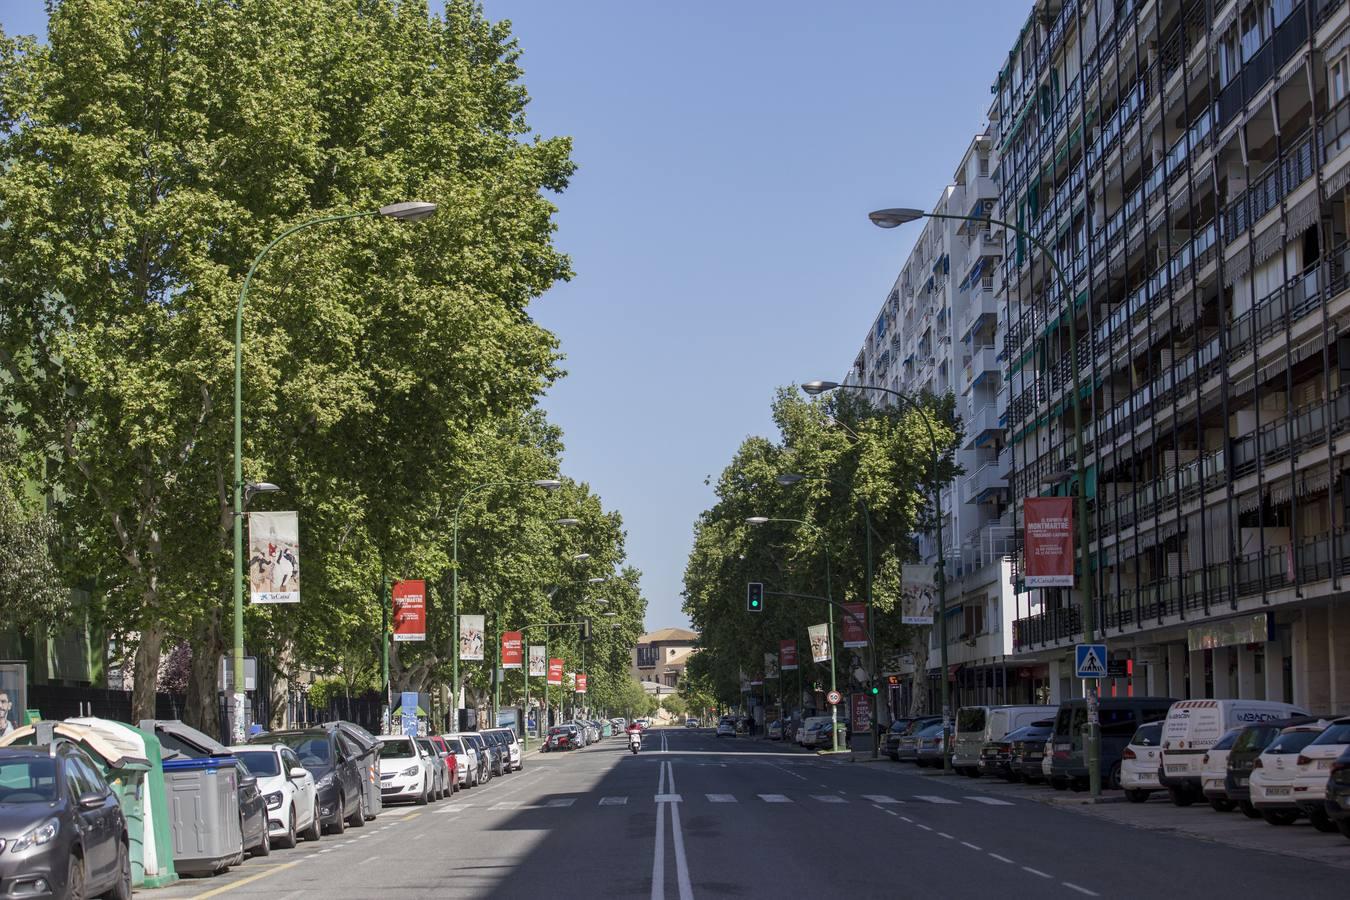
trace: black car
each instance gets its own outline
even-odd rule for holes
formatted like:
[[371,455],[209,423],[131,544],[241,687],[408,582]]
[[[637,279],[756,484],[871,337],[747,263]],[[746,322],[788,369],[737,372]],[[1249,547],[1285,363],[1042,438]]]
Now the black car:
[[[983,743],[977,769],[981,775],[996,775],[1012,783],[1023,779],[1022,763],[1017,754],[1026,755],[1028,742],[1037,743],[1036,753],[1041,755],[1045,742],[1053,732],[1054,719],[1045,719],[1015,730],[997,740]],[[1041,756],[1036,756],[1036,766],[1039,771]]]
[[1335,823],[1338,829],[1345,837],[1350,838],[1350,747],[1341,753],[1333,763],[1329,775],[1326,790],[1325,806],[1328,818]]
[[1010,768],[1018,780],[1030,784],[1039,784],[1045,781],[1043,765],[1046,743],[1050,741],[1053,735],[1053,720],[1048,720],[1051,724],[1046,728],[1043,722],[1034,723],[1023,730],[1027,733],[1012,741]]
[[894,761],[899,761],[898,748],[900,738],[914,718],[910,717],[893,719],[883,739],[883,749],[887,756]]
[[72,742],[59,740],[51,745],[0,748],[0,834],[14,836],[0,841],[0,897],[82,897],[99,895],[127,900],[132,896],[129,834],[120,802],[89,757]]
[[1299,716],[1290,718],[1268,720],[1246,726],[1238,735],[1228,755],[1224,791],[1229,802],[1235,802],[1248,818],[1262,818],[1262,814],[1250,801],[1250,777],[1257,759],[1285,728],[1317,721],[1316,717]]
[[253,743],[279,743],[291,747],[299,758],[300,762],[315,778],[319,815],[325,830],[333,834],[342,834],[346,827],[360,827],[365,824],[367,803],[365,790],[366,764],[361,749],[344,738],[339,728],[316,727],[272,732],[258,736]]

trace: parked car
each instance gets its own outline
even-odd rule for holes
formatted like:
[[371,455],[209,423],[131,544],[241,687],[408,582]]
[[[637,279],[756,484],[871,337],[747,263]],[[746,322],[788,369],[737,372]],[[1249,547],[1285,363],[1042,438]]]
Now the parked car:
[[1269,744],[1287,727],[1317,721],[1311,716],[1297,716],[1285,719],[1266,719],[1243,727],[1229,752],[1225,785],[1225,794],[1229,800],[1235,802],[1248,818],[1262,818],[1261,814],[1250,801],[1250,779],[1256,761]]
[[[995,775],[1009,781],[1017,781],[1021,779],[1020,763],[1018,769],[1014,770],[1013,763],[1014,758],[1013,751],[1014,743],[1021,743],[1024,747],[1027,736],[1037,734],[1042,745],[1045,737],[1053,731],[1053,717],[1026,724],[998,738],[987,741],[981,748],[978,765],[980,775]],[[997,711],[990,716],[997,715]]]
[[829,723],[834,719],[831,715],[807,717],[803,722],[797,737],[798,744],[803,747],[814,747],[819,746],[817,742],[819,730],[822,725]]
[[715,734],[718,738],[730,736],[735,737],[737,733],[735,726],[732,722],[724,720],[718,724]]
[[417,737],[416,741],[424,752],[424,758],[433,773],[433,787],[430,799],[434,801],[442,799],[450,795],[451,791],[449,766],[441,755],[439,749],[429,737]]
[[1056,783],[1052,777],[1053,767],[1053,758],[1054,736],[1052,731],[1051,738],[1046,741],[1042,752],[1041,767],[1041,781],[1061,790],[1067,789],[1067,782]]
[[1163,722],[1158,721],[1139,726],[1122,753],[1121,772],[1121,785],[1128,800],[1135,803],[1146,802],[1152,792],[1163,790],[1158,775]]
[[1318,830],[1328,832],[1337,830],[1337,823],[1330,818],[1327,807],[1329,774],[1338,759],[1350,746],[1350,717],[1342,717],[1330,721],[1326,728],[1305,748],[1296,760],[1297,768],[1293,792],[1296,804]]
[[508,757],[507,771],[520,771],[523,767],[523,760],[521,746],[514,729],[510,728],[497,729],[502,736]]
[[473,747],[477,755],[477,784],[483,784],[491,780],[495,767],[494,752],[482,735],[475,731],[459,733],[460,738]]
[[334,834],[342,834],[346,827],[360,827],[365,821],[364,783],[366,754],[354,755],[349,744],[341,740],[339,730],[330,726],[272,732],[249,743],[273,744],[278,743],[291,747],[302,765],[314,777],[322,827]]
[[381,735],[380,771],[382,798],[384,802],[411,800],[418,805],[426,805],[433,796],[436,788],[436,774],[427,752],[416,739],[405,735]]
[[[818,727],[814,741],[814,747],[823,750],[834,746],[833,734],[836,723],[827,720]],[[848,724],[842,717],[837,723],[839,729],[838,745],[842,748],[847,747],[849,735]]]
[[1290,825],[1303,814],[1294,799],[1294,785],[1298,770],[1298,759],[1305,747],[1324,731],[1325,723],[1311,722],[1306,724],[1283,729],[1257,759],[1249,782],[1251,802],[1268,824],[1275,825]]
[[1229,812],[1235,808],[1236,803],[1228,798],[1225,788],[1227,769],[1227,760],[1233,745],[1242,728],[1235,728],[1230,730],[1203,755],[1201,772],[1202,792],[1212,808],[1218,812]]
[[281,848],[294,848],[299,838],[314,842],[320,838],[321,829],[315,780],[290,747],[282,744],[233,745],[230,749],[256,780],[265,804],[268,831],[272,843]]
[[898,747],[899,739],[908,725],[913,721],[912,717],[893,719],[881,741],[883,752],[894,761],[898,761]]
[[960,708],[957,713],[955,734],[953,740],[953,768],[957,773],[979,778],[981,773],[979,764],[985,746],[991,742],[1000,740],[1010,732],[1038,720],[1053,717],[1056,711],[1052,706],[1023,706],[1005,705],[1001,706],[968,706]]
[[781,740],[783,737],[783,724],[781,720],[774,720],[767,725],[766,730],[766,738],[772,740]]
[[1041,783],[1045,780],[1042,770],[1046,744],[1053,733],[1053,718],[1033,723],[1010,736],[1010,779],[1030,783]]
[[943,723],[939,722],[920,731],[918,735],[916,754],[916,762],[921,767],[928,767],[933,766],[942,768],[946,754],[947,743]]
[[1229,730],[1240,725],[1308,714],[1291,704],[1273,701],[1218,699],[1176,701],[1168,711],[1163,733],[1161,782],[1176,806],[1186,806],[1202,796],[1202,755]]
[[[1121,767],[1124,749],[1141,725],[1164,719],[1175,701],[1170,698],[1156,697],[1109,697],[1098,700],[1100,744],[1100,775],[1103,788],[1120,789]],[[1056,714],[1049,782],[1058,790],[1067,787],[1085,791],[1090,781],[1085,749],[1086,728],[1088,720],[1086,701],[1080,698],[1061,703]]]
[[546,752],[571,750],[576,748],[574,730],[562,725],[549,728],[548,737],[542,749]]
[[1345,837],[1350,838],[1350,749],[1345,749],[1330,768],[1325,791],[1325,809],[1329,817]]
[[686,720],[685,725],[688,728],[698,728],[702,727],[699,719],[691,717]]
[[458,755],[451,748],[448,742],[442,737],[438,735],[431,735],[430,740],[437,753],[442,759],[446,767],[448,778],[447,794],[452,794],[458,791],[460,785]]
[[461,732],[442,735],[453,747],[452,741],[457,742],[461,748],[465,757],[463,775],[464,783],[466,787],[476,786],[482,782],[484,763],[477,743],[468,739],[467,733]]
[[472,786],[472,768],[470,751],[462,740],[453,734],[447,734],[439,737],[454,758],[457,787],[467,788]]
[[932,725],[942,725],[942,717],[924,717],[913,720],[907,727],[897,743],[897,761],[917,762],[917,755],[919,735]]

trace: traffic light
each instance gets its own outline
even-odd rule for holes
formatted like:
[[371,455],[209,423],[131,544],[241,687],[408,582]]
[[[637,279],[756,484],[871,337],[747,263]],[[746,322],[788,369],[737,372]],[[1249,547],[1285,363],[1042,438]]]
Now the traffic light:
[[579,627],[579,632],[580,640],[584,642],[589,642],[592,638],[591,621],[589,617],[584,617]]
[[870,688],[870,693],[874,696],[879,694],[879,688],[876,684],[872,684]]
[[763,611],[764,594],[764,586],[762,583],[752,582],[748,583],[747,598],[747,611],[751,612],[758,613]]

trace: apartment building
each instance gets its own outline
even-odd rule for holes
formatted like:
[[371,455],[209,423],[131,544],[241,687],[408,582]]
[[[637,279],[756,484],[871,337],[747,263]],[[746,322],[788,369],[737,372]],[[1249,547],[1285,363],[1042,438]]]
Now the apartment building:
[[[1346,440],[1350,418],[1350,288],[1346,267],[1346,185],[1350,178],[1350,11],[1345,0],[1045,0],[1036,4],[996,81],[999,207],[1037,239],[1009,241],[1003,270],[1010,395],[1007,420],[1012,508],[1039,494],[1084,495],[1090,532],[1089,565],[1098,628],[1113,657],[1131,661],[1133,677],[1113,680],[1107,689],[1184,697],[1248,697],[1291,700],[1319,713],[1350,710],[1350,538],[1346,533]],[[1014,655],[1061,696],[1077,690],[1068,653],[1083,636],[1083,592],[1059,588],[1015,592]],[[1074,402],[1081,404],[1084,484],[1074,478]],[[1070,354],[1070,317],[1078,333],[1076,358]],[[1073,397],[1074,366],[1082,386]]]
[[632,652],[630,674],[643,685],[647,693],[662,696],[674,693],[688,660],[697,650],[698,633],[687,629],[668,627],[641,635]]

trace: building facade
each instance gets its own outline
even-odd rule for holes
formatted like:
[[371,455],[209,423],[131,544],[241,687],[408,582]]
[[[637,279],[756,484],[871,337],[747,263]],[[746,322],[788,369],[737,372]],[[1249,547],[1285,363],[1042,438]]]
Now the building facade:
[[690,630],[677,628],[663,628],[642,635],[633,649],[631,673],[643,686],[648,693],[662,696],[675,693],[681,676],[690,656],[695,652],[698,633]]
[[[969,620],[968,605],[986,571],[998,570],[1001,632],[948,650],[954,664],[968,648],[992,652],[944,674],[958,686],[957,703],[981,696],[1054,702],[1082,689],[1072,672],[1072,646],[1085,640],[1085,579],[1091,579],[1095,634],[1130,674],[1106,680],[1104,691],[1177,697],[1286,699],[1323,714],[1350,710],[1350,535],[1345,432],[1350,431],[1350,273],[1347,272],[1347,184],[1350,183],[1350,5],[1345,0],[1041,0],[1035,4],[994,85],[987,137],[995,214],[1031,232],[1032,241],[1010,229],[990,230],[1001,249],[988,282],[996,310],[967,346],[990,337],[1000,373],[970,392],[971,400],[959,404],[967,433],[962,453],[986,451],[953,487],[947,570],[958,574],[948,593]],[[1023,501],[1045,495],[1081,497],[1089,530],[1086,566],[1078,564],[1076,587],[1026,590],[1020,575]],[[1008,529],[996,562],[964,564],[974,527]],[[901,390],[924,387],[861,353],[851,376],[872,383],[899,376]],[[1002,479],[1007,504],[981,502],[974,518],[962,519],[964,500]],[[963,347],[955,333],[947,380],[959,402],[966,399],[954,362]],[[1075,403],[1082,423],[1083,484],[1076,478]],[[904,273],[891,296],[904,305]]]

